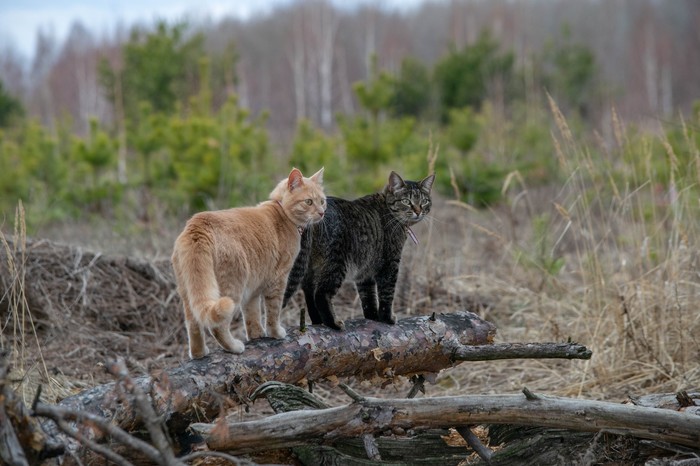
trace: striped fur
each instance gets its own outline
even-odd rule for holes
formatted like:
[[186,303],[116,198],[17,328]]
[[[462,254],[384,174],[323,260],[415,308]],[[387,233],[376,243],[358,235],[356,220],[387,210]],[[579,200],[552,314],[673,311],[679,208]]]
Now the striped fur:
[[361,301],[365,318],[392,324],[395,322],[392,307],[402,251],[410,226],[420,221],[429,213],[431,206],[430,194],[435,174],[431,175],[419,182],[405,181],[393,171],[383,192],[373,194],[351,201],[328,196],[328,206],[323,221],[306,230],[302,236],[301,248],[288,279],[283,307],[301,285],[312,324],[324,324],[339,331],[344,325],[335,315],[332,300],[346,277],[355,282]]

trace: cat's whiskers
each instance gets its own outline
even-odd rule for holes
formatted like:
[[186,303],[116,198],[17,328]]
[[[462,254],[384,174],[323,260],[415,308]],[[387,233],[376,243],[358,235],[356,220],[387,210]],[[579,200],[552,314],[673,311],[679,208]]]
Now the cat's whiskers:
[[397,233],[397,231],[403,230],[406,231],[408,224],[404,222],[394,214],[389,214],[385,217],[388,217],[387,222],[387,227],[389,227],[389,234],[393,235]]

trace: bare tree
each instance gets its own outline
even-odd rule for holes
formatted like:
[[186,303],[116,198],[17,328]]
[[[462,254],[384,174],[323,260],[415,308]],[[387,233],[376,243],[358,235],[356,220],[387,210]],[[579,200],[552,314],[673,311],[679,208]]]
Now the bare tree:
[[315,20],[318,49],[318,64],[320,87],[320,119],[322,126],[327,128],[332,125],[332,92],[334,47],[337,30],[338,22],[333,9],[326,0],[322,0],[316,9],[316,22]]
[[292,34],[291,51],[289,58],[292,69],[295,102],[296,118],[297,122],[305,118],[307,114],[306,103],[305,73],[307,60],[306,53],[306,30],[305,26],[306,20],[303,7],[296,7],[292,13]]

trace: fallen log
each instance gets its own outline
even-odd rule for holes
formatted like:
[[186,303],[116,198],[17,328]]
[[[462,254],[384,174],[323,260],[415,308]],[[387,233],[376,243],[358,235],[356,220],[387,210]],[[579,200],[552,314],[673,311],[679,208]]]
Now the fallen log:
[[[461,363],[461,355],[469,353],[469,360],[477,360],[480,349],[484,350],[484,359],[494,359],[490,346],[495,333],[495,326],[470,312],[455,313],[407,318],[392,326],[362,319],[346,322],[346,331],[338,332],[322,326],[311,326],[302,331],[293,329],[285,340],[259,339],[248,344],[245,353],[238,355],[217,351],[202,359],[189,361],[178,367],[148,376],[133,378],[130,383],[146,395],[173,441],[176,455],[186,451],[195,440],[188,434],[187,427],[194,422],[209,422],[232,406],[249,403],[251,393],[263,382],[273,380],[294,384],[347,377],[378,382],[390,382],[397,376],[415,377],[419,380]],[[63,409],[102,417],[126,432],[143,431],[143,414],[129,398],[119,384],[112,383],[99,386],[62,400],[58,406]],[[545,351],[536,344],[525,345],[515,353],[506,349],[509,357],[531,357],[535,353],[564,358],[590,358],[590,352],[581,344],[544,344]],[[109,437],[109,432],[96,422],[81,425],[81,435],[94,443]],[[90,456],[78,443],[60,434],[47,422],[44,426],[60,438],[71,452],[80,450]],[[114,446],[115,450],[127,458],[134,453],[134,448]]]
[[524,395],[483,395],[440,397],[416,399],[393,399],[361,398],[348,405],[324,409],[286,412],[255,421],[219,423],[215,424],[195,423],[189,427],[204,437],[208,447],[213,450],[239,454],[271,449],[285,448],[312,443],[329,444],[341,439],[381,434],[385,432],[466,426],[476,424],[514,424],[556,428],[587,432],[605,432],[672,443],[697,448],[700,443],[700,416],[663,409],[605,402],[535,395],[524,389]]
[[[403,319],[392,325],[361,319],[346,322],[346,331],[338,332],[323,326],[310,326],[303,332],[295,329],[283,340],[261,339],[250,342],[243,354],[238,355],[217,351],[201,359],[188,361],[179,367],[149,376],[134,378],[134,383],[150,397],[156,411],[175,437],[185,431],[191,422],[213,419],[224,409],[232,405],[249,403],[249,394],[264,381],[275,380],[291,384],[337,377],[390,380],[395,377],[426,373],[431,374],[461,363],[453,358],[453,354],[468,345],[486,345],[491,344],[496,328],[469,311]],[[142,426],[141,416],[132,403],[123,403],[114,383],[98,386],[62,400],[58,406],[98,415],[112,420],[113,424],[131,433]],[[105,435],[96,425],[86,425],[87,437],[98,440]]]

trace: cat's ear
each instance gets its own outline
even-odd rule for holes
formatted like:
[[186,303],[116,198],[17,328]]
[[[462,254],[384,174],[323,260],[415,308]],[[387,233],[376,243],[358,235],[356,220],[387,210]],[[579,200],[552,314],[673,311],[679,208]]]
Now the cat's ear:
[[430,194],[435,177],[434,173],[424,179],[420,181],[419,185],[421,189],[422,190],[428,194]]
[[389,177],[387,189],[391,192],[394,192],[404,187],[405,183],[404,181],[396,172],[392,171]]
[[289,192],[293,192],[296,188],[297,189],[303,185],[303,176],[300,170],[296,168],[293,168],[288,177],[287,185]]
[[323,176],[324,168],[323,166],[320,170],[310,177],[311,180],[319,184],[322,184],[323,182]]

